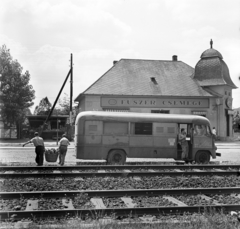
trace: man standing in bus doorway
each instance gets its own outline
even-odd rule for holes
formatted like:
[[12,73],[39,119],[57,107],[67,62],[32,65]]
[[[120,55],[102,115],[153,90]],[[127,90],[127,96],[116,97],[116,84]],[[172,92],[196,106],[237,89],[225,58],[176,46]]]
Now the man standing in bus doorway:
[[70,145],[70,143],[68,139],[67,139],[65,134],[63,134],[61,140],[59,142],[59,163],[62,167],[64,165],[66,153],[67,153],[68,145]]
[[187,136],[185,129],[183,128],[182,127],[181,132],[179,135],[179,142],[181,146],[182,150],[182,160],[186,160],[188,157],[188,143],[186,139],[186,134]]
[[38,166],[42,166],[44,161],[44,154],[45,148],[43,140],[39,135],[38,132],[35,132],[35,137],[31,139],[31,140],[27,142],[22,145],[23,147],[28,144],[31,143],[33,143],[35,147],[35,150],[36,156],[35,160]]

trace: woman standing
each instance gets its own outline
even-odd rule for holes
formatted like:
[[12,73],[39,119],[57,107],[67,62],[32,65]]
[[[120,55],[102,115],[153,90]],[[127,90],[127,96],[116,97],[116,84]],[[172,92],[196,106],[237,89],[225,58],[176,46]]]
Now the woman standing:
[[70,143],[68,139],[67,139],[65,134],[63,134],[61,140],[59,142],[59,160],[60,158],[59,164],[63,166],[64,165],[66,153],[67,153],[68,145],[70,145]]

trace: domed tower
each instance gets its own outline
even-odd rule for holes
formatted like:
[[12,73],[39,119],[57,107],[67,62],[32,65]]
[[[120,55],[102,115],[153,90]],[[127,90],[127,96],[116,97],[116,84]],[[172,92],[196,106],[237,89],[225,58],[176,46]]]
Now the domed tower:
[[193,79],[196,80],[201,87],[216,97],[212,100],[210,104],[212,105],[213,109],[211,121],[212,125],[217,127],[218,136],[224,139],[232,136],[232,90],[238,87],[232,82],[227,64],[223,61],[223,57],[221,53],[213,48],[213,42],[211,39],[210,44],[210,49],[205,50],[202,54],[198,62],[195,67],[195,71]]

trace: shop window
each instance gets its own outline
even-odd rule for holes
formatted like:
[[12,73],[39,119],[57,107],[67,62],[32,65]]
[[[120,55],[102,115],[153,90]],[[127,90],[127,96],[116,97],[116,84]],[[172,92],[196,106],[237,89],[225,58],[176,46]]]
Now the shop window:
[[152,135],[152,131],[153,127],[152,129],[153,124],[151,123],[135,123],[135,134],[138,135]]
[[169,114],[171,112],[168,110],[151,110],[151,113],[162,113]]

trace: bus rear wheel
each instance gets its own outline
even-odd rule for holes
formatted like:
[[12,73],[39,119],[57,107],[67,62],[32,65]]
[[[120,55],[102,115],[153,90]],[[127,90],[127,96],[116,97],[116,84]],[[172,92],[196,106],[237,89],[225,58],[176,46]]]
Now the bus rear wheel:
[[195,156],[195,159],[196,163],[202,164],[206,164],[209,163],[210,159],[210,155],[208,151],[198,151]]
[[111,150],[108,155],[107,162],[109,164],[124,164],[126,161],[126,153],[122,150],[114,149],[116,150]]

